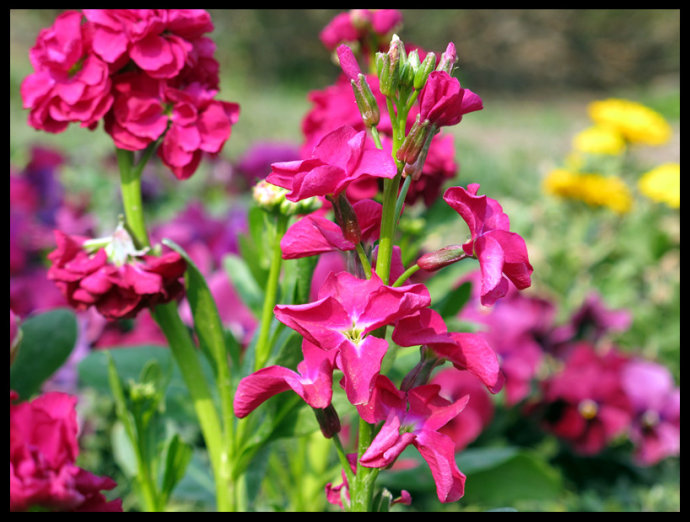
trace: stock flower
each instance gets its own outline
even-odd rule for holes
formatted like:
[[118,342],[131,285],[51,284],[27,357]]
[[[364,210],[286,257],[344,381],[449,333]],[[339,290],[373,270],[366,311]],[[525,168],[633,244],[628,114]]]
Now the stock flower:
[[287,368],[276,365],[263,368],[245,377],[239,382],[235,395],[233,404],[235,415],[240,418],[246,417],[261,404],[274,395],[291,389],[313,408],[318,409],[323,409],[330,405],[332,396],[332,385],[335,351],[324,350],[305,340],[302,346],[303,359],[297,366],[296,372]]
[[468,89],[462,88],[457,78],[450,76],[446,71],[435,71],[430,74],[426,83],[419,93],[420,119],[423,122],[427,120],[437,127],[452,126],[460,122],[464,114],[480,110],[484,107],[480,97]]
[[383,284],[374,271],[371,279],[359,279],[346,272],[330,273],[319,290],[317,300],[303,305],[277,305],[274,310],[276,318],[322,349],[337,351],[336,366],[343,372],[345,389],[348,399],[354,404],[361,404],[368,401],[376,376],[380,371],[381,362],[389,346],[385,340],[368,334],[381,327],[413,313],[430,304],[430,297],[427,289],[422,285],[416,284],[394,288]]
[[346,42],[350,43],[359,42],[366,52],[368,48],[370,36],[384,37],[402,24],[402,14],[396,9],[353,9],[349,11],[337,14],[324,28],[320,33],[319,38],[326,48],[330,50],[335,50],[339,44]]
[[504,379],[500,369],[498,359],[495,352],[483,337],[475,333],[459,332],[449,332],[440,314],[431,308],[424,308],[417,313],[400,319],[396,324],[392,336],[394,342],[400,346],[411,346],[424,345],[431,349],[437,356],[450,362],[459,370],[466,370],[478,377],[481,381],[492,393],[496,393],[502,388]]
[[[48,392],[30,401],[14,404],[10,402],[10,511],[25,511],[36,507],[53,511],[122,511],[121,500],[108,501],[100,490],[112,490],[117,484],[108,477],[99,477],[75,465],[79,453],[78,440],[78,426],[75,408],[76,398],[60,392]],[[11,392],[11,402],[17,395]]]
[[633,411],[633,419],[631,424],[630,437],[635,447],[635,458],[638,464],[647,466],[655,464],[667,457],[678,455],[680,451],[680,389],[674,386],[673,377],[667,368],[655,362],[638,359],[633,359],[622,369],[622,385],[631,402]]
[[479,261],[482,276],[481,287],[481,301],[483,305],[490,305],[506,294],[509,288],[509,280],[520,290],[530,286],[533,268],[529,262],[526,246],[523,238],[516,233],[509,231],[510,223],[508,216],[504,213],[500,204],[495,200],[484,195],[478,196],[479,184],[470,184],[467,189],[460,187],[451,187],[444,193],[444,200],[462,217],[469,227],[471,238],[461,246],[467,255],[476,257]]
[[182,257],[176,252],[169,252],[160,256],[147,255],[133,249],[129,235],[120,227],[115,233],[109,245],[98,249],[95,253],[89,249],[85,238],[78,236],[70,236],[58,230],[54,231],[58,248],[47,255],[51,263],[48,273],[48,279],[53,280],[66,297],[69,304],[77,310],[82,311],[93,306],[105,317],[111,319],[130,318],[136,316],[141,309],[176,299],[183,293],[183,285],[180,279],[184,273],[186,265]]
[[412,445],[418,450],[429,466],[436,485],[438,498],[442,502],[453,502],[464,496],[465,475],[459,470],[455,461],[455,445],[453,440],[439,430],[458,415],[463,410],[470,397],[466,395],[452,402],[439,395],[441,387],[435,384],[424,385],[413,388],[406,393],[398,391],[386,376],[379,376],[376,382],[376,388],[372,395],[371,403],[364,408],[359,408],[360,414],[368,422],[384,422],[371,444],[361,457],[360,462],[365,467],[384,468],[392,464],[407,446]]
[[271,183],[289,190],[286,198],[292,201],[297,201],[314,196],[336,196],[346,189],[349,184],[364,176],[392,178],[397,174],[397,167],[389,154],[376,148],[372,140],[368,138],[365,131],[358,131],[348,126],[342,126],[325,135],[314,148],[310,159],[287,162],[272,163],[272,170],[266,180]]
[[664,203],[672,208],[680,208],[680,167],[679,163],[670,162],[661,165],[643,174],[638,181],[638,188],[642,194],[654,201]]
[[57,16],[53,25],[40,31],[35,44],[28,55],[35,71],[23,80],[20,89],[24,108],[29,109],[28,122],[34,128],[52,133],[64,132],[70,122],[79,122],[81,126],[93,129],[111,107],[113,100],[110,90],[109,65],[91,51],[91,34],[89,26],[82,24],[82,14],[76,11],[67,11]]
[[604,353],[598,353],[589,343],[580,343],[575,346],[566,360],[563,369],[540,383],[543,395],[540,401],[542,412],[542,424],[546,430],[567,442],[577,452],[584,455],[593,455],[599,453],[616,437],[624,433],[629,428],[632,413],[630,401],[622,386],[622,372],[628,360],[624,355],[613,348]]
[[671,128],[667,121],[657,112],[637,102],[623,99],[610,98],[610,99],[596,101],[589,104],[588,111],[590,118],[598,125],[608,127],[620,133],[629,143],[656,146],[668,142],[671,136]]

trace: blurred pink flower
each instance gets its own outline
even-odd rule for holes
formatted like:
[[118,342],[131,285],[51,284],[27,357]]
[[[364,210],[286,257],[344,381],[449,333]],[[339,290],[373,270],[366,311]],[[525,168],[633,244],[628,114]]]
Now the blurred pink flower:
[[33,507],[40,507],[55,511],[122,511],[121,500],[108,501],[100,491],[113,489],[117,484],[109,477],[99,477],[75,465],[79,452],[77,437],[78,427],[75,407],[77,398],[63,393],[49,392],[30,401],[13,404],[16,394],[10,393],[10,511],[25,511]]
[[484,195],[478,196],[479,184],[470,184],[467,189],[460,187],[451,187],[444,193],[444,200],[462,217],[469,227],[471,238],[462,245],[465,253],[478,259],[482,276],[481,289],[481,301],[483,305],[491,305],[508,292],[509,280],[520,290],[530,286],[533,268],[529,262],[526,246],[523,238],[516,233],[510,231],[510,221],[497,201]]
[[622,386],[622,371],[629,359],[612,347],[601,355],[590,344],[580,342],[571,352],[562,370],[540,382],[542,397],[534,404],[527,406],[527,412],[539,412],[543,427],[565,441],[577,452],[584,455],[593,455],[599,453],[616,437],[626,432],[630,425],[632,414],[630,401]]
[[[395,9],[353,9],[338,14],[328,23],[320,33],[319,38],[326,48],[330,50],[336,49],[339,44],[349,42],[359,42],[364,52],[368,52],[372,37],[387,37],[389,33],[402,24],[402,15],[400,11]],[[377,51],[382,45],[387,47],[388,42],[381,40],[373,51]]]
[[631,402],[634,416],[631,424],[630,437],[635,447],[635,458],[638,463],[645,466],[654,465],[665,458],[680,455],[680,387],[675,387],[670,370],[658,363],[633,358],[622,370],[622,385]]

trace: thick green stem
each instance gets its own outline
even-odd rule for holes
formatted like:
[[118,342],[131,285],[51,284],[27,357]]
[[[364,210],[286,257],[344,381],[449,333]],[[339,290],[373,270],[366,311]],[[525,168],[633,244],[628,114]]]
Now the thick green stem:
[[[231,511],[231,488],[229,458],[228,454],[229,446],[224,447],[223,431],[214,402],[187,327],[181,320],[175,301],[156,306],[151,312],[154,318],[164,333],[191,396],[203,436],[207,446],[216,484],[217,506],[218,511]],[[141,194],[141,174],[146,163],[157,146],[157,142],[147,148],[139,161],[135,166],[133,152],[117,148],[117,156],[120,173],[122,198],[127,226],[138,248],[151,246],[146,227]]]
[[197,351],[190,338],[187,327],[179,316],[176,303],[172,302],[160,305],[153,309],[152,314],[165,336],[191,396],[203,436],[207,446],[216,484],[217,506],[218,511],[230,511],[231,492],[229,488],[230,481],[228,465],[223,463],[223,459],[227,459],[223,445],[221,425],[216,408],[198,357]]
[[370,445],[374,436],[374,426],[368,423],[364,420],[360,418],[359,425],[358,454],[356,472],[354,479],[354,483],[350,485],[350,511],[355,512],[368,512],[372,510],[372,502],[373,498],[375,481],[379,471],[378,469],[365,467],[361,465],[361,457]]
[[260,330],[256,345],[254,370],[256,371],[262,368],[266,363],[270,355],[269,334],[273,316],[273,310],[277,301],[277,295],[282,264],[282,252],[280,246],[281,240],[286,231],[289,217],[279,214],[276,218],[275,234],[272,246],[272,256],[268,279],[265,291]]

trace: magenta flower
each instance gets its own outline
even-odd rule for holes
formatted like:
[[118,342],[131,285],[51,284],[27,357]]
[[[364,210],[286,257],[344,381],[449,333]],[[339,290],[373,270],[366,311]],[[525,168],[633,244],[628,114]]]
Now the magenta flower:
[[470,90],[462,88],[458,79],[451,76],[445,71],[435,71],[430,74],[425,86],[421,90],[418,98],[420,107],[420,120],[423,122],[428,120],[437,127],[457,125],[462,119],[463,115],[483,109],[483,104],[481,98]]
[[342,126],[327,134],[316,145],[310,159],[272,164],[272,170],[266,180],[271,183],[289,190],[286,198],[292,201],[297,201],[314,196],[336,196],[346,189],[349,184],[365,176],[392,178],[397,174],[397,168],[390,155],[376,147],[365,131],[358,131],[348,126]]
[[384,468],[392,464],[407,446],[411,445],[415,446],[429,466],[436,485],[438,498],[442,502],[453,502],[464,496],[465,475],[459,470],[455,461],[455,444],[451,438],[438,431],[458,415],[468,402],[469,395],[452,402],[439,395],[440,385],[430,384],[416,387],[404,393],[397,390],[387,377],[379,376],[376,383],[376,389],[372,395],[372,404],[367,405],[368,413],[360,407],[360,414],[370,422],[385,421],[369,447],[361,457],[360,462],[365,467]]
[[632,404],[633,416],[630,432],[630,437],[635,447],[635,458],[637,463],[645,466],[654,465],[665,458],[680,455],[680,387],[675,387],[672,375],[666,367],[655,362],[633,359],[622,369],[622,385]]
[[35,72],[26,77],[23,81],[20,88],[24,108],[29,109],[28,122],[34,128],[53,133],[63,132],[70,122],[79,122],[81,126],[93,129],[111,107],[113,100],[110,90],[111,86],[109,65],[91,51],[91,34],[87,25],[82,25],[82,14],[76,11],[67,11],[57,16],[53,26],[40,31],[34,46],[30,51],[29,56]]
[[623,433],[629,428],[632,414],[630,401],[622,386],[622,371],[628,361],[624,355],[612,348],[603,354],[598,354],[589,344],[583,343],[575,347],[566,361],[563,370],[541,382],[543,396],[537,409],[542,412],[542,422],[545,429],[565,441],[576,451],[584,455],[593,455],[599,453],[617,436]]
[[[69,236],[56,229],[55,234],[57,249],[47,255],[52,264],[48,272],[48,279],[53,280],[63,293],[71,306],[80,311],[93,306],[108,319],[130,318],[135,316],[141,309],[173,300],[181,296],[184,289],[181,279],[187,264],[177,252],[169,252],[159,257],[131,251],[125,246],[125,260],[110,260],[106,248],[100,248],[94,254],[85,248],[85,238],[77,236]],[[126,239],[120,239],[126,245]],[[121,238],[121,233],[115,232]]]
[[386,340],[368,334],[382,326],[392,323],[429,305],[430,297],[426,288],[419,284],[393,288],[383,284],[375,272],[369,280],[359,279],[347,272],[331,273],[320,289],[317,301],[301,305],[277,305],[274,311],[277,319],[298,332],[306,339],[324,350],[337,350],[336,365],[344,373],[344,385],[348,399],[354,404],[362,404],[368,401],[376,377],[380,371],[381,362],[388,348]]
[[[98,477],[74,464],[79,454],[78,439],[78,425],[75,407],[76,398],[63,393],[49,392],[31,401],[14,404],[10,403],[10,511],[25,511],[36,506],[53,511],[122,511],[121,500],[108,501],[100,490],[112,490],[117,484],[108,477]],[[10,392],[10,400],[16,399],[16,393]]]
[[[369,46],[371,37],[384,37],[402,23],[402,15],[400,11],[393,9],[355,9],[338,14],[324,27],[319,36],[321,41],[328,50],[335,50],[339,44],[346,42],[359,42],[366,53]],[[385,43],[386,47],[389,42],[380,42]]]
[[237,417],[242,418],[248,415],[261,404],[274,395],[291,389],[313,408],[318,409],[323,409],[330,405],[332,396],[332,385],[335,351],[326,351],[305,340],[302,347],[303,359],[297,366],[296,372],[287,368],[275,365],[263,368],[245,377],[239,382],[234,399],[234,412]]
[[470,184],[467,189],[460,187],[451,187],[444,193],[444,199],[466,221],[472,237],[461,246],[465,253],[478,259],[482,276],[481,289],[481,303],[488,306],[493,304],[507,293],[509,286],[509,280],[520,290],[530,286],[533,268],[529,262],[526,246],[523,238],[517,234],[509,231],[510,223],[508,216],[504,213],[500,204],[495,200],[484,195],[478,196],[479,184]]
[[430,348],[437,356],[450,362],[459,370],[466,370],[478,377],[492,393],[497,393],[502,388],[504,380],[496,353],[481,335],[472,333],[449,332],[440,314],[431,308],[426,308],[421,310],[416,314],[400,319],[396,324],[392,337],[395,343],[401,346],[409,346],[424,345]]

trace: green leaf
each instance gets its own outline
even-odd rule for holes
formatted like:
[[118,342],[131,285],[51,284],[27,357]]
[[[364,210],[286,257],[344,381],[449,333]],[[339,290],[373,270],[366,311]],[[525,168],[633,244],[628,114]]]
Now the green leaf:
[[[162,242],[183,256],[187,263],[187,269],[185,273],[186,289],[186,296],[190,306],[194,320],[194,327],[203,351],[210,357],[210,361],[218,373],[217,364],[227,364],[227,355],[228,349],[226,345],[224,328],[214,299],[203,275],[192,260],[181,247],[169,240],[164,239]],[[234,364],[239,364],[240,352],[229,353]]]
[[167,442],[164,451],[164,466],[161,487],[161,493],[164,505],[166,503],[172,492],[184,476],[192,457],[192,447],[181,439],[178,434],[174,434]]
[[21,326],[23,338],[18,348],[15,360],[10,369],[10,387],[17,392],[22,399],[28,399],[34,394],[39,392],[42,385],[49,378],[66,362],[75,346],[77,338],[77,323],[75,314],[70,309],[56,309],[29,318],[22,322]]
[[237,291],[242,300],[257,316],[261,315],[264,297],[264,291],[258,284],[252,275],[247,262],[237,255],[230,254],[223,258],[223,266],[233,286]]
[[469,299],[472,287],[471,282],[467,281],[452,290],[447,294],[437,303],[433,307],[444,319],[448,318],[455,317],[465,305]]

